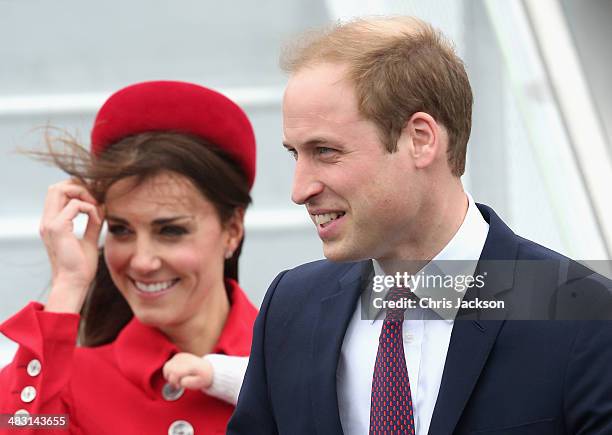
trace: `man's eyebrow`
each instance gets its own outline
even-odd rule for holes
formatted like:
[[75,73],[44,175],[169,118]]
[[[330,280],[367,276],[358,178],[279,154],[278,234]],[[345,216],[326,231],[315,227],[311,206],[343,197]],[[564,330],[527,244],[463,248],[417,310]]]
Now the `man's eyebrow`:
[[[302,144],[302,146],[309,147],[321,145],[329,144],[332,142],[328,139],[320,138],[313,138]],[[295,147],[289,143],[283,142],[283,146],[287,149],[294,149]]]
[[[176,216],[164,218],[159,218],[152,221],[152,225],[156,225],[156,226],[168,224],[177,221],[187,219],[193,219],[193,216],[187,215],[183,215],[179,216]],[[111,215],[107,215],[105,219],[110,220],[120,223],[125,224],[129,223],[127,220],[117,216]]]

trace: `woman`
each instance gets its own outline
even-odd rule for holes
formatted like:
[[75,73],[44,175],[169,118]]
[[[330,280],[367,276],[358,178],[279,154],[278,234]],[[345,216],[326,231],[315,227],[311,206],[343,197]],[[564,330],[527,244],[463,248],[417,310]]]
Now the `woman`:
[[[0,413],[19,414],[32,430],[41,425],[58,428],[64,420],[34,418],[42,414],[68,415],[68,432],[76,434],[158,433],[183,434],[222,434],[234,407],[199,391],[184,390],[172,367],[166,367],[166,382],[162,369],[173,356],[216,353],[243,356],[248,355],[256,310],[237,284],[237,264],[243,237],[243,219],[255,173],[255,142],[251,124],[239,106],[217,92],[189,83],[159,81],[132,85],[113,94],[98,112],[92,133],[91,154],[77,151],[63,155],[51,150],[49,157],[73,179],[49,187],[40,230],[52,266],[52,286],[46,306],[34,302],[0,326],[0,331],[20,345],[14,361],[0,373]],[[83,238],[73,235],[73,219],[82,212],[89,217]],[[98,250],[98,240],[104,219],[108,227],[103,249]],[[76,348],[77,332],[82,346]],[[58,433],[67,433],[65,425]]]

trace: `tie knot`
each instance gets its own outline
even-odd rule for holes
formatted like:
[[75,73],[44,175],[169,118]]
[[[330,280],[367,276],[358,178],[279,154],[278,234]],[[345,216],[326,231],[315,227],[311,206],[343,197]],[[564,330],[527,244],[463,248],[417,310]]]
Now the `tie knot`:
[[392,287],[387,294],[387,310],[385,320],[403,320],[404,313],[408,307],[408,300],[414,300],[414,294],[409,287],[402,288]]

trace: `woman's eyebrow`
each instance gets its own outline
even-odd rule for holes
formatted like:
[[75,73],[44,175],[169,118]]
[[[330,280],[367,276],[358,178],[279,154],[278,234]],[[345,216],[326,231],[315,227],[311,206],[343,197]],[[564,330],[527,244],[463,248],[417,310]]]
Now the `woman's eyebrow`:
[[128,223],[127,220],[124,219],[116,216],[107,214],[105,217],[106,220],[110,220],[115,221],[121,223]]
[[[163,225],[174,222],[179,220],[188,219],[193,219],[193,216],[187,215],[181,215],[178,216],[159,218],[152,221],[152,225]],[[111,215],[107,215],[105,219],[110,220],[120,223],[127,224],[130,223],[125,219],[117,216]]]
[[189,219],[193,219],[193,216],[187,215],[184,215],[180,216],[170,217],[164,218],[160,218],[156,219],[151,223],[154,225],[162,225],[174,222],[180,220]]

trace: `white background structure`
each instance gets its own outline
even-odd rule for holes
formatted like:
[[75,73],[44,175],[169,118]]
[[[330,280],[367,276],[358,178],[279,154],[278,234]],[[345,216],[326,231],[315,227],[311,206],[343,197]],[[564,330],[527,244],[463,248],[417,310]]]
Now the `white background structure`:
[[[243,105],[253,122],[258,142],[258,172],[253,194],[254,206],[247,214],[247,235],[241,263],[241,283],[257,305],[277,272],[322,257],[320,243],[304,209],[290,203],[293,161],[282,147],[280,103],[286,78],[277,66],[281,44],[305,29],[364,14],[414,14],[434,24],[454,40],[467,68],[475,94],[474,119],[464,183],[476,200],[493,206],[517,233],[578,259],[609,259],[612,248],[612,227],[610,194],[611,180],[612,98],[608,81],[612,73],[611,60],[604,53],[612,39],[612,3],[605,0],[503,0],[422,0],[236,1],[225,4],[209,1],[132,0],[96,3],[67,0],[0,0],[0,286],[0,322],[33,299],[43,300],[50,274],[42,243],[38,240],[38,223],[47,186],[64,178],[60,172],[15,153],[16,148],[40,148],[44,132],[35,128],[50,125],[78,134],[86,145],[95,110],[113,90],[137,81],[163,79],[194,81],[223,91]],[[0,364],[7,362],[15,348],[0,338]]]

